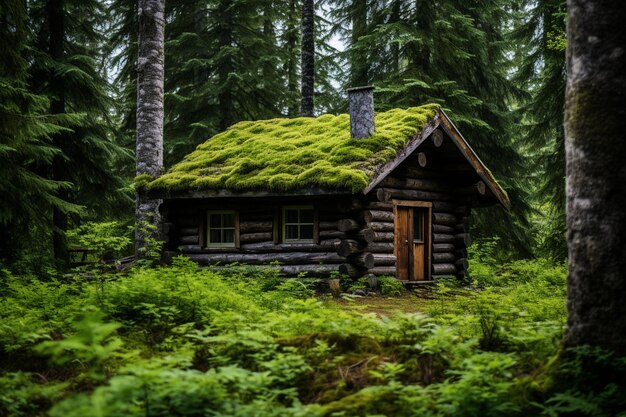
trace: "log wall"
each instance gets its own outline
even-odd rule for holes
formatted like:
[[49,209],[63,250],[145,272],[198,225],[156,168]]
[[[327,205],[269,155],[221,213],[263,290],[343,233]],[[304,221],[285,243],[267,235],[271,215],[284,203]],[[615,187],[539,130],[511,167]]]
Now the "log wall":
[[[225,200],[166,200],[163,205],[166,222],[163,229],[167,243],[167,254],[181,253],[204,265],[222,265],[232,263],[259,265],[278,262],[283,273],[290,275],[305,272],[310,275],[327,275],[334,271],[356,278],[365,274],[396,275],[396,256],[394,250],[394,200],[423,201],[432,203],[430,278],[452,275],[467,279],[467,247],[471,242],[469,231],[470,209],[486,195],[486,187],[474,172],[466,169],[468,165],[446,135],[437,130],[431,141],[424,143],[419,152],[408,158],[367,194],[322,197],[237,199]],[[317,241],[313,243],[281,243],[277,237],[277,215],[282,205],[313,205],[317,212]],[[206,210],[236,210],[239,214],[239,236],[237,248],[208,248],[204,246]]]
[[[317,201],[290,201],[283,204],[268,204],[267,200],[262,204],[249,201],[245,202],[235,201],[214,205],[198,200],[188,201],[174,200],[166,201],[163,206],[163,213],[166,220],[164,231],[166,243],[165,253],[167,258],[180,253],[202,265],[215,267],[236,263],[255,265],[279,264],[275,267],[286,275],[296,275],[305,273],[309,276],[325,276],[334,271],[339,271],[341,265],[347,262],[347,258],[338,254],[337,247],[346,234],[338,228],[342,217],[335,203],[330,208],[328,199]],[[283,205],[312,205],[316,209],[317,219],[318,239],[316,243],[281,243],[275,239],[275,220]],[[227,248],[209,248],[205,246],[206,214],[210,210],[232,210],[238,212],[239,228],[239,247]],[[369,265],[372,259],[361,259],[362,264]]]
[[[466,248],[471,242],[469,234],[469,219],[470,209],[464,200],[467,193],[458,194],[448,178],[434,171],[425,171],[412,165],[393,172],[372,191],[369,199],[360,213],[355,213],[355,218],[363,217],[364,221],[363,228],[372,230],[375,234],[373,240],[359,249],[364,252],[371,252],[374,256],[374,266],[366,272],[381,275],[395,275],[394,234],[394,200],[415,201],[423,201],[432,203],[431,236],[431,278],[453,275],[462,278],[467,276]],[[340,247],[345,244],[342,240]]]

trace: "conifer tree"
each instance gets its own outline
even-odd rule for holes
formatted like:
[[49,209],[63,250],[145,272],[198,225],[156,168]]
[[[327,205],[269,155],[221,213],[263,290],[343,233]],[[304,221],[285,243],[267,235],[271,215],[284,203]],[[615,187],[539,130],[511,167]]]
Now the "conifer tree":
[[[51,168],[45,173],[46,177],[54,181],[71,185],[58,191],[60,199],[84,206],[86,214],[102,213],[116,201],[123,198],[121,180],[111,169],[111,160],[120,151],[112,140],[110,115],[111,103],[107,97],[108,87],[102,67],[102,57],[99,51],[103,41],[99,27],[103,14],[102,4],[94,0],[85,1],[71,0],[33,0],[29,5],[30,26],[37,36],[33,39],[33,57],[29,70],[32,88],[35,93],[45,95],[50,101],[49,112],[81,119],[79,123],[52,135],[52,143],[59,151],[53,159]],[[54,256],[63,264],[67,262],[67,255],[64,233],[69,224],[68,211],[55,207],[52,215]]]
[[[482,236],[502,236],[509,249],[524,255],[530,254],[532,239],[525,233],[529,226],[526,215],[529,211],[522,159],[515,144],[511,128],[515,121],[511,116],[509,105],[519,97],[519,91],[508,78],[510,68],[504,36],[505,26],[510,18],[502,0],[488,0],[475,7],[472,3],[460,0],[446,0],[436,3],[425,0],[393,0],[385,3],[374,2],[369,6],[367,34],[346,38],[349,44],[348,57],[365,62],[351,62],[351,71],[367,66],[368,80],[377,87],[377,108],[381,110],[392,107],[406,107],[431,102],[440,103],[462,130],[508,192],[512,202],[513,216],[504,216],[495,208],[481,210],[477,223]],[[342,15],[356,17],[351,2],[344,1]],[[344,83],[353,78],[346,77]]]
[[[223,0],[198,0],[192,1],[170,0],[166,10],[166,31],[165,56],[168,63],[165,70],[164,160],[166,167],[177,162],[202,141],[238,121],[275,117],[280,115],[295,98],[286,88],[287,76],[281,69],[287,61],[287,54],[281,50],[287,2],[258,2],[250,0],[227,1]],[[108,12],[113,16],[122,13],[115,20],[109,49],[114,55],[113,62],[121,68],[116,84],[122,96],[121,124],[124,130],[132,129],[134,98],[128,93],[134,83],[134,63],[136,59],[136,42],[128,35],[137,31],[133,13],[135,0],[116,0]],[[295,66],[289,73],[293,80],[298,71]]]
[[302,74],[301,89],[301,113],[303,116],[312,117],[314,113],[315,70],[315,9],[314,0],[302,0],[301,26],[302,30],[301,41],[301,70]]
[[288,0],[288,5],[285,14],[285,29],[282,35],[282,48],[284,48],[285,56],[283,67],[287,78],[286,83],[287,95],[285,98],[285,106],[287,110],[287,116],[294,117],[299,114],[298,98],[300,93],[298,89],[298,62],[300,55],[299,53],[298,42],[300,35],[298,16],[299,9],[297,0]]
[[537,172],[538,180],[536,198],[538,206],[542,207],[546,217],[544,239],[540,244],[541,253],[548,253],[555,259],[561,260],[566,258],[567,252],[565,237],[565,163],[563,117],[565,94],[565,0],[523,0],[517,7],[517,12],[511,39],[517,48],[516,53],[519,57],[519,65],[516,71],[515,82],[528,93],[519,110],[523,120],[521,132],[522,140],[528,152],[532,152],[532,157],[538,164],[532,169]]
[[[60,190],[69,185],[62,182],[49,179],[45,175],[49,170],[55,157],[60,154],[60,149],[52,145],[51,137],[60,133],[67,127],[77,122],[76,118],[65,116],[54,116],[49,114],[49,100],[43,95],[33,93],[28,83],[28,62],[33,60],[32,51],[29,45],[32,38],[25,3],[21,0],[8,0],[0,4],[0,100],[0,196],[0,259],[12,262],[25,250],[33,229],[46,230],[49,226],[49,212],[56,210],[65,214],[79,212],[79,207],[59,198]],[[40,260],[46,253],[39,253]]]

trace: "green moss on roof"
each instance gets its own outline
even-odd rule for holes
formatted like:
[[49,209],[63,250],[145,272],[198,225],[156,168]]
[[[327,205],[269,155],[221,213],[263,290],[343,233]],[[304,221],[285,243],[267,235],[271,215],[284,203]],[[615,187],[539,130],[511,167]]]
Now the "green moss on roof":
[[348,189],[354,192],[363,190],[373,178],[377,166],[391,161],[436,113],[439,105],[431,104],[407,109],[396,109],[375,114],[376,132],[371,137],[363,139],[351,139],[349,115],[325,115],[315,118],[276,119],[240,122],[202,144],[165,174],[144,186],[146,190],[187,191],[224,189],[242,191],[254,191],[258,190],[281,191],[314,187],[333,189]]

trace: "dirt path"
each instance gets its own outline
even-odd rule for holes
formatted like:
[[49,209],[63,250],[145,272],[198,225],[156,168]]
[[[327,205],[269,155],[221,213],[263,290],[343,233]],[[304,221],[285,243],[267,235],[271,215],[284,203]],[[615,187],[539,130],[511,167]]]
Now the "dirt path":
[[397,313],[401,312],[408,313],[414,313],[421,312],[426,313],[428,309],[432,307],[435,300],[431,298],[427,298],[422,294],[408,293],[401,296],[383,296],[379,295],[373,296],[356,297],[348,299],[343,298],[334,300],[327,301],[330,303],[334,303],[344,310],[350,312],[373,313],[379,316],[392,316]]

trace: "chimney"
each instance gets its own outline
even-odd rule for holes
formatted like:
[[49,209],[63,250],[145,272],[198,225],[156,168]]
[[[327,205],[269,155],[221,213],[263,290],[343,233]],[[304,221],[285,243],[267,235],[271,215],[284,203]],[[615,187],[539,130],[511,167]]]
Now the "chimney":
[[375,131],[373,94],[374,86],[363,86],[348,89],[350,124],[351,137],[355,139],[370,137]]

